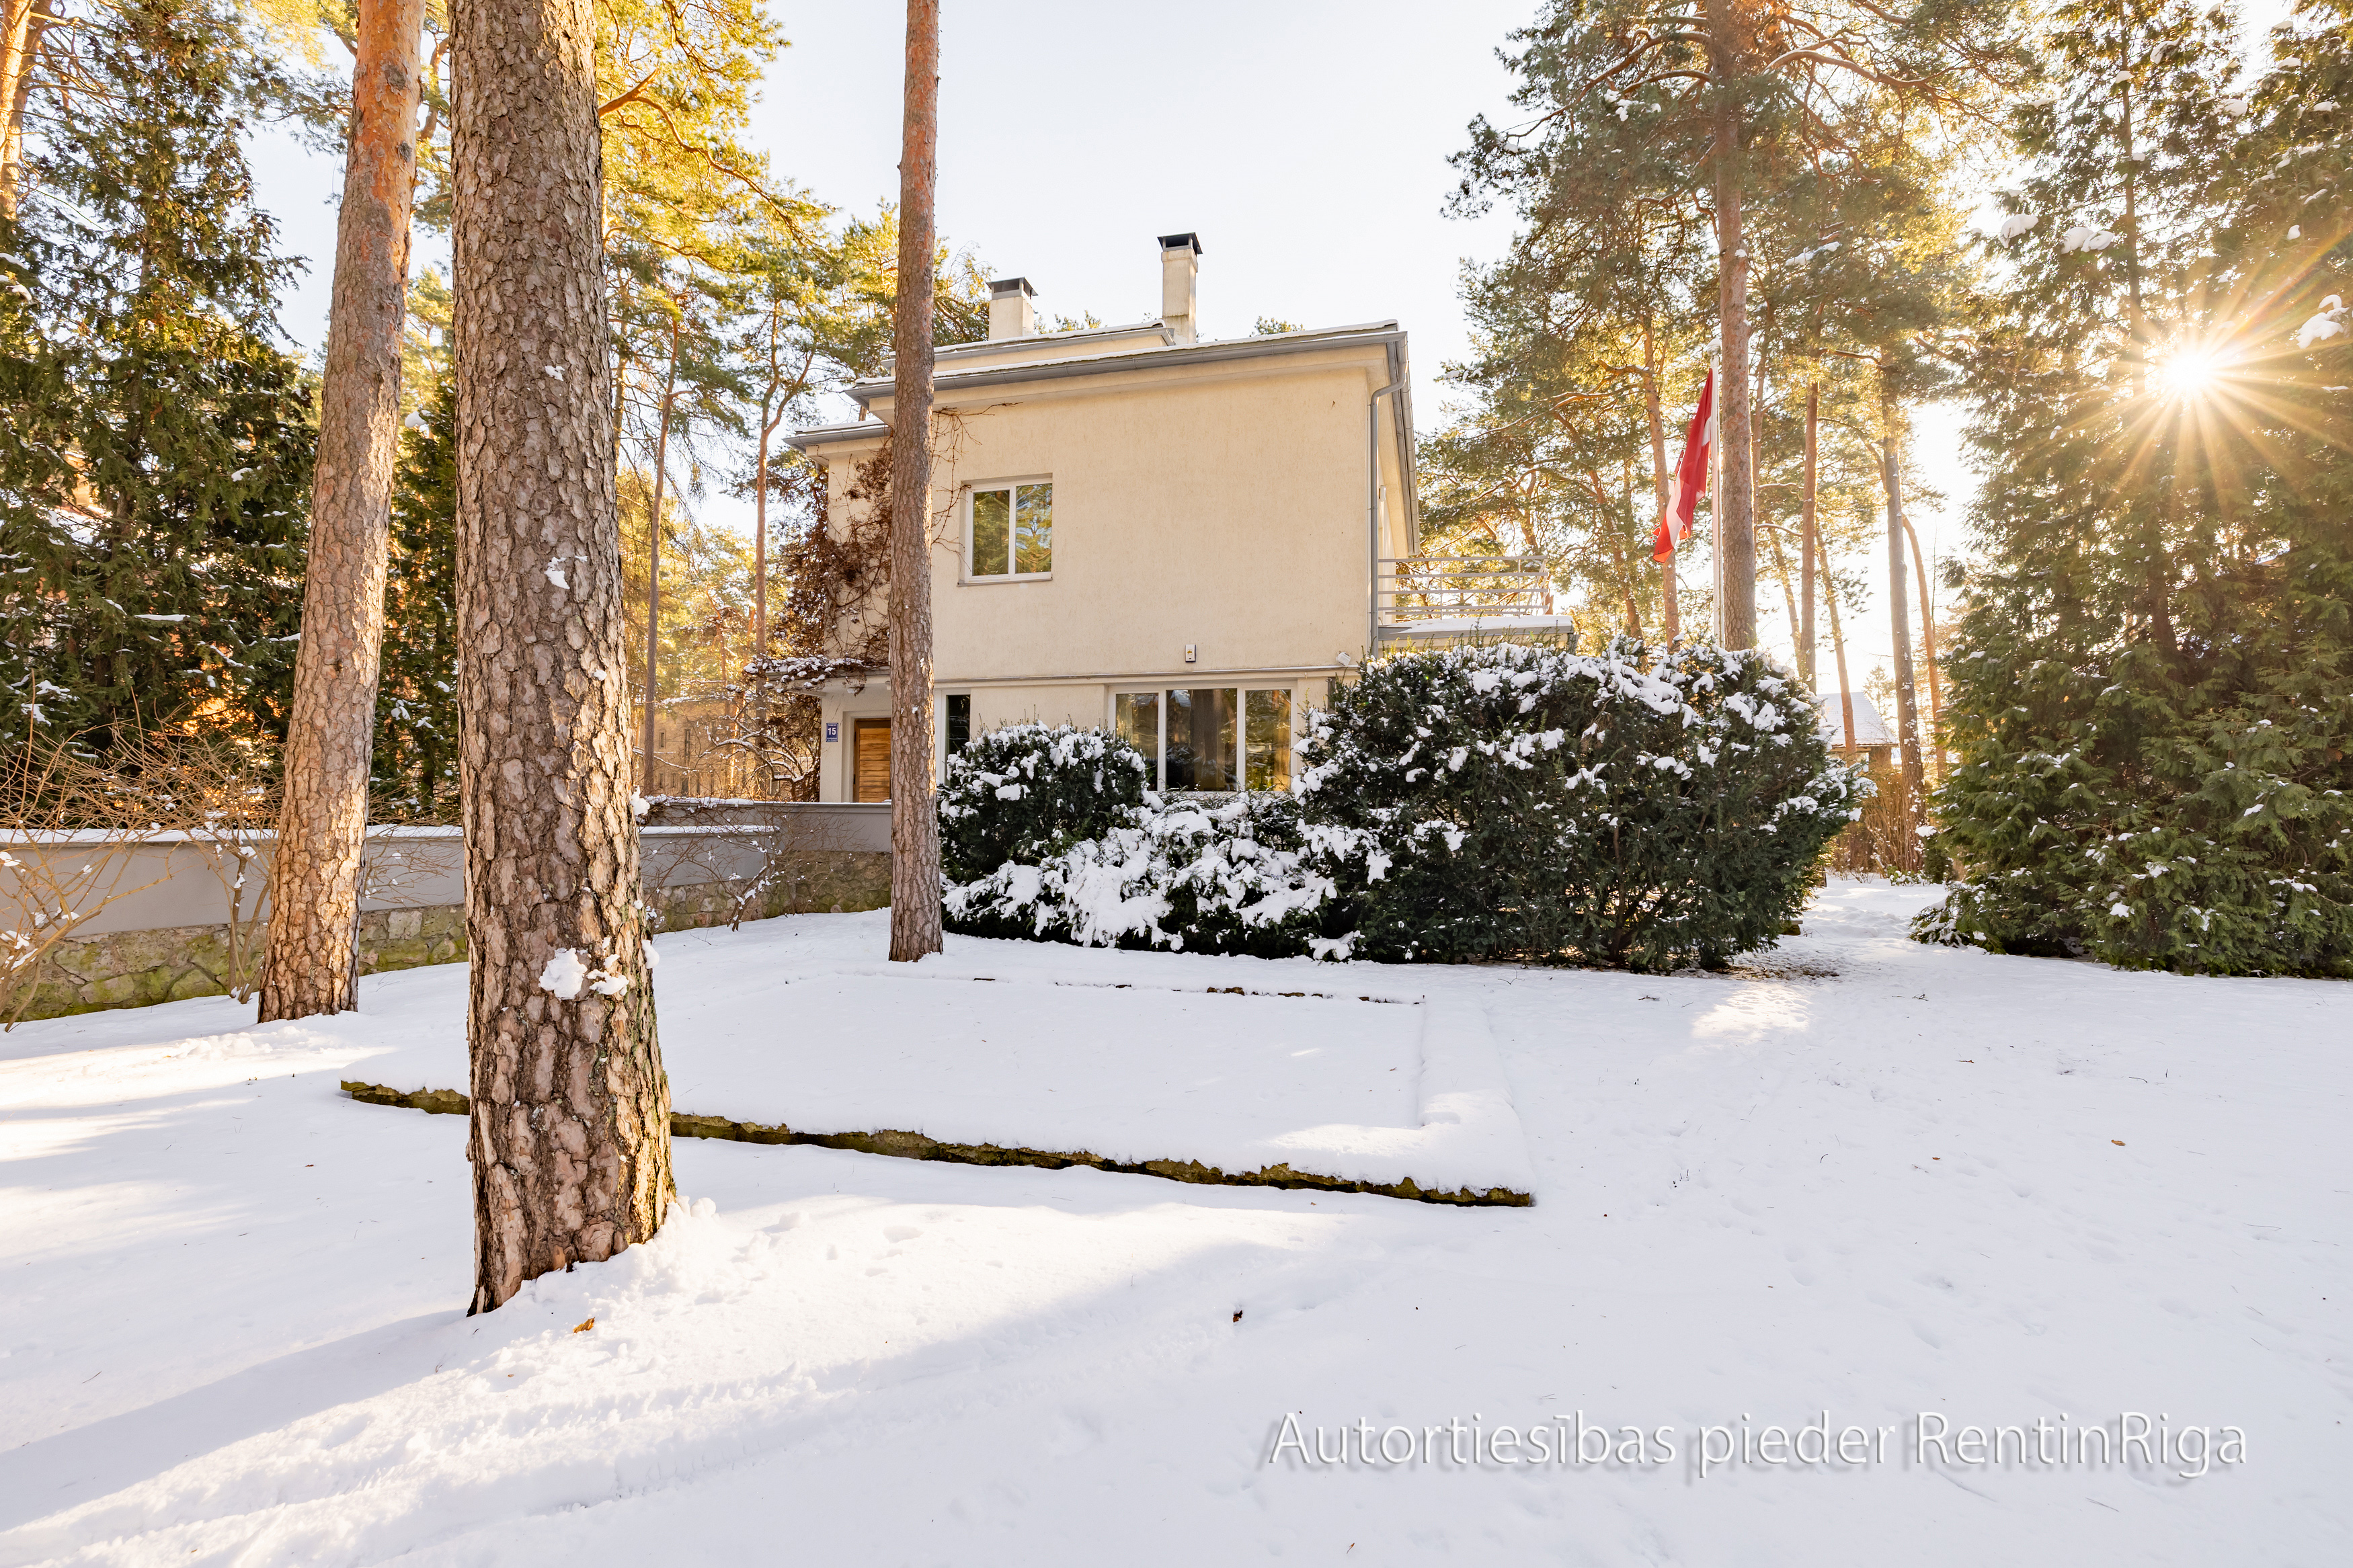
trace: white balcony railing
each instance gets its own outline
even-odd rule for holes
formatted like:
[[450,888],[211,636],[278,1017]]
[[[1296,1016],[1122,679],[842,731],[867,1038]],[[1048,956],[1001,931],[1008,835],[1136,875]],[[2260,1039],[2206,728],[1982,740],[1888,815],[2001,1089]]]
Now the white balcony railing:
[[1441,556],[1421,555],[1380,559],[1376,581],[1375,620],[1385,638],[1462,630],[1474,624],[1505,629],[1514,622],[1553,616],[1553,587],[1549,571],[1541,556]]

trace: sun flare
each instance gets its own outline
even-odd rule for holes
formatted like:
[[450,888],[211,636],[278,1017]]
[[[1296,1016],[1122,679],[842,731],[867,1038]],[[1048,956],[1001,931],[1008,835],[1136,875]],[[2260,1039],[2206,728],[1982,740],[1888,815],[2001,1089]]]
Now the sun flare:
[[2212,385],[2221,369],[2219,357],[2208,351],[2185,347],[2168,356],[2158,365],[2158,380],[2163,391],[2175,397],[2186,398],[2202,395]]

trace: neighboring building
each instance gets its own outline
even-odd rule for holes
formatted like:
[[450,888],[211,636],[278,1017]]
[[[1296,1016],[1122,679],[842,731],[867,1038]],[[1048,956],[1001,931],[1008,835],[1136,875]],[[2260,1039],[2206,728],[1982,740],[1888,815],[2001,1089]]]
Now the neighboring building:
[[1852,746],[1844,731],[1844,714],[1839,692],[1831,692],[1815,699],[1820,713],[1818,729],[1824,741],[1844,759],[1852,763],[1860,756],[1871,769],[1879,770],[1889,768],[1898,740],[1870,698],[1859,692],[1852,694],[1854,731]]
[[[933,555],[935,722],[944,753],[980,731],[1023,721],[1113,727],[1145,752],[1162,788],[1288,788],[1296,722],[1335,677],[1397,638],[1452,636],[1500,616],[1525,633],[1546,590],[1540,565],[1521,560],[1432,562],[1419,557],[1406,333],[1393,321],[1217,341],[1197,333],[1198,237],[1182,233],[1161,238],[1162,312],[1136,325],[1039,333],[1026,279],[993,282],[989,340],[938,351]],[[886,674],[876,668],[817,680],[824,740],[820,800],[881,800],[889,789],[890,705]],[[833,525],[847,527],[857,467],[882,452],[893,388],[887,374],[850,387],[861,421],[798,432],[793,443],[828,467]]]

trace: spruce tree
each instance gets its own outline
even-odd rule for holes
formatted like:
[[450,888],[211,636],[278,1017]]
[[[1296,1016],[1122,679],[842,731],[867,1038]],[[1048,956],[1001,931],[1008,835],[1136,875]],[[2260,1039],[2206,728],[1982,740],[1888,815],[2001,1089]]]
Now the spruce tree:
[[1938,800],[1947,846],[1968,877],[1917,928],[1923,938],[2197,972],[2353,974],[2353,485],[2347,475],[2352,321],[2328,309],[2347,289],[2348,224],[2335,198],[2349,171],[2342,103],[2353,102],[2353,37],[2341,0],[2306,6],[2279,46],[2280,63],[2252,95],[2237,91],[2228,17],[2178,4],[2107,4],[2071,7],[2053,43],[2054,99],[2021,115],[2016,134],[2030,172],[2002,230],[2016,276],[1972,373],[1989,478],[1975,520],[1983,563],[1969,573],[1947,721],[1961,759]]
[[454,380],[444,375],[404,434],[395,481],[385,605],[385,631],[378,690],[372,786],[380,812],[437,821],[453,812],[459,743],[455,619],[456,409]]
[[12,584],[34,586],[12,599],[24,637],[11,683],[29,693],[5,719],[20,740],[27,721],[100,745],[156,724],[198,721],[252,736],[282,735],[294,654],[311,445],[309,389],[272,324],[275,298],[291,266],[273,254],[271,222],[255,208],[238,135],[267,111],[279,83],[255,59],[233,16],[202,0],[139,0],[83,25],[76,113],[54,117],[34,156],[13,258],[26,310],[13,321],[5,424],[29,437],[1,450]]

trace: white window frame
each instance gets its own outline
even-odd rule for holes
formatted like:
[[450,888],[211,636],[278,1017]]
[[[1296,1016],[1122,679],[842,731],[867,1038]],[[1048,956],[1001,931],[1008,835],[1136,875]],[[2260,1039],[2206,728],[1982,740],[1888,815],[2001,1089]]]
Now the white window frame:
[[[1167,753],[1167,721],[1172,706],[1168,694],[1177,689],[1163,684],[1149,689],[1120,684],[1107,689],[1104,731],[1117,734],[1119,697],[1155,694],[1155,750],[1151,788],[1165,793]],[[1229,759],[1233,775],[1243,786],[1230,793],[1247,793],[1248,738],[1248,695],[1253,691],[1282,690],[1289,695],[1294,731],[1301,706],[1296,684],[1252,686],[1239,680],[1232,689],[1237,693],[1235,753]],[[1221,681],[1191,681],[1183,689],[1205,689],[1222,686]],[[1296,793],[1300,773],[1294,759],[1286,790]]]
[[[975,540],[973,511],[975,496],[981,490],[1012,490],[1022,485],[1055,486],[1050,473],[976,481],[965,487],[960,507],[961,539],[960,545],[960,585],[980,585],[1050,581],[1054,574],[1050,568],[1046,573],[975,574],[973,553]],[[1050,542],[1050,552],[1056,546]]]

